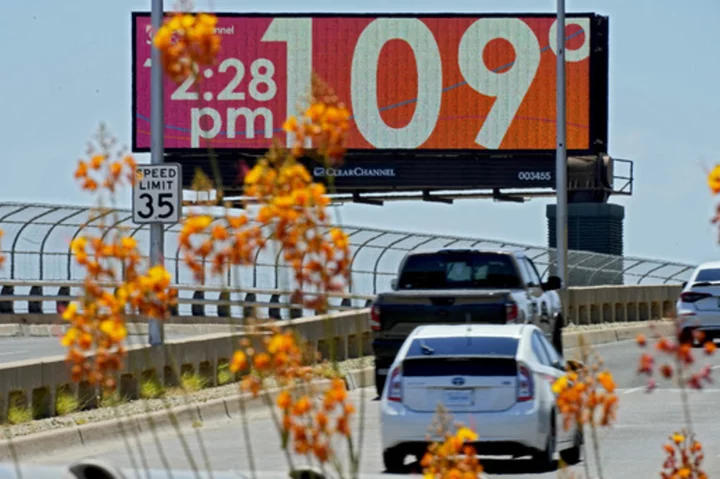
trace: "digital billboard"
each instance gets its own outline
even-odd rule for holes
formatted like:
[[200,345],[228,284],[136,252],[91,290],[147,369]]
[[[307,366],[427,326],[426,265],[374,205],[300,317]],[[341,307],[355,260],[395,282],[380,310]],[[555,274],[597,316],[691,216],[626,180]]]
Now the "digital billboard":
[[[348,146],[351,151],[403,150],[424,151],[550,151],[555,149],[556,77],[556,17],[551,14],[489,15],[288,14],[240,14],[218,13],[217,33],[222,37],[222,49],[215,66],[203,69],[200,95],[188,82],[178,85],[165,80],[165,147],[167,152],[205,149],[209,139],[214,149],[245,150],[266,150],[273,136],[284,138],[281,126],[288,115],[295,114],[309,92],[312,71],[325,80],[352,111]],[[607,151],[607,35],[607,18],[593,14],[568,14],[566,19],[567,149],[579,152]],[[149,12],[137,12],[132,15],[133,123],[133,151],[146,153],[150,148],[151,29]]]

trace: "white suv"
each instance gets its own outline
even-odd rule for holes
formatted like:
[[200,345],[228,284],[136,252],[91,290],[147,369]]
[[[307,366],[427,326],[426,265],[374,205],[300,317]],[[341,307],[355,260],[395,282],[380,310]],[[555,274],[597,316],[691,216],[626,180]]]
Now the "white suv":
[[467,325],[429,325],[417,327],[405,340],[392,365],[380,399],[382,447],[387,472],[397,472],[403,469],[406,455],[414,455],[419,461],[428,446],[427,437],[438,440],[429,429],[440,402],[452,416],[452,420],[476,429],[479,437],[476,449],[479,455],[532,456],[539,467],[550,469],[556,450],[566,463],[579,463],[582,435],[578,428],[564,429],[562,416],[556,409],[552,383],[565,373],[565,363],[539,328],[532,325]]
[[695,330],[703,331],[706,339],[711,340],[720,335],[720,262],[710,262],[699,265],[693,272],[690,278],[685,284],[676,305],[683,341],[692,341],[696,346],[702,343],[694,340],[692,332]]

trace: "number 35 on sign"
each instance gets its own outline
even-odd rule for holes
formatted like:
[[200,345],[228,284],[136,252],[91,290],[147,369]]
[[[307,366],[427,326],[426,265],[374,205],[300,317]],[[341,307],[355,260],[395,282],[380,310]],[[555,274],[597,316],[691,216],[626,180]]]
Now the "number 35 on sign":
[[180,222],[182,207],[181,165],[172,163],[157,165],[139,165],[136,170],[137,180],[133,189],[132,208],[133,222],[137,224],[164,223],[168,224]]

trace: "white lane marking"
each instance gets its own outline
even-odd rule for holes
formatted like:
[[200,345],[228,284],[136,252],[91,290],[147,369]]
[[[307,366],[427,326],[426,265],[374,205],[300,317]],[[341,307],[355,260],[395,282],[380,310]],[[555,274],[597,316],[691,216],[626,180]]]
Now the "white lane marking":
[[632,394],[639,391],[646,389],[646,387],[634,387],[636,388],[625,389],[627,390],[622,390],[622,393],[625,394]]
[[0,352],[0,356],[12,355],[26,353],[29,351],[27,350],[17,350],[13,351],[5,352]]
[[[656,394],[666,392],[678,393],[683,390],[679,388],[672,388],[658,387],[650,391],[650,394]],[[625,395],[643,391],[643,392],[647,389],[644,385],[643,387],[638,387],[626,389],[620,388],[619,387],[616,391]],[[720,388],[705,388],[698,390],[687,387],[689,388],[684,389],[689,393],[691,393],[714,392],[712,393],[720,392]]]

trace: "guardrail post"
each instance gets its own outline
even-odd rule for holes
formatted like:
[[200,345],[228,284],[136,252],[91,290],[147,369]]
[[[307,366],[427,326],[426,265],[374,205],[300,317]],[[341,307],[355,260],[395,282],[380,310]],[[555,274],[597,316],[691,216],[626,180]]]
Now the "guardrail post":
[[[15,314],[14,305],[14,301],[0,301],[0,314]],[[0,295],[5,296],[14,296],[14,286],[10,285],[4,285],[0,291]]]
[[[28,301],[28,312],[31,314],[43,314],[43,301]],[[43,296],[43,289],[40,285],[35,285],[31,287],[30,292],[29,291],[30,296]]]
[[[279,307],[269,307],[268,312],[269,318],[275,320],[281,320],[282,318],[281,312]],[[279,304],[280,300],[280,294],[273,294],[270,299],[270,303],[275,304]]]
[[[66,300],[56,300],[56,312],[61,315],[69,305],[70,302]],[[71,290],[69,286],[61,286],[58,290],[57,296],[62,297],[69,297],[71,294]]]
[[[195,304],[195,303],[191,305],[191,312],[192,316],[199,317],[205,317],[205,304]],[[194,300],[204,300],[204,292],[199,290],[194,292],[193,297]]]
[[[217,313],[218,317],[229,318],[231,310],[230,304],[226,304],[222,305],[217,305]],[[230,291],[224,290],[219,293],[218,300],[223,301],[230,301]]]
[[299,319],[303,317],[303,308],[301,307],[291,307],[289,312],[290,318],[291,319]]
[[179,307],[178,303],[174,303],[176,304],[172,304],[169,308],[169,312],[171,317],[178,317],[179,315]]
[[[255,311],[255,306],[243,306],[243,319],[251,319],[256,316]],[[249,303],[253,303],[257,302],[257,297],[255,293],[247,293],[245,297],[245,302]]]

